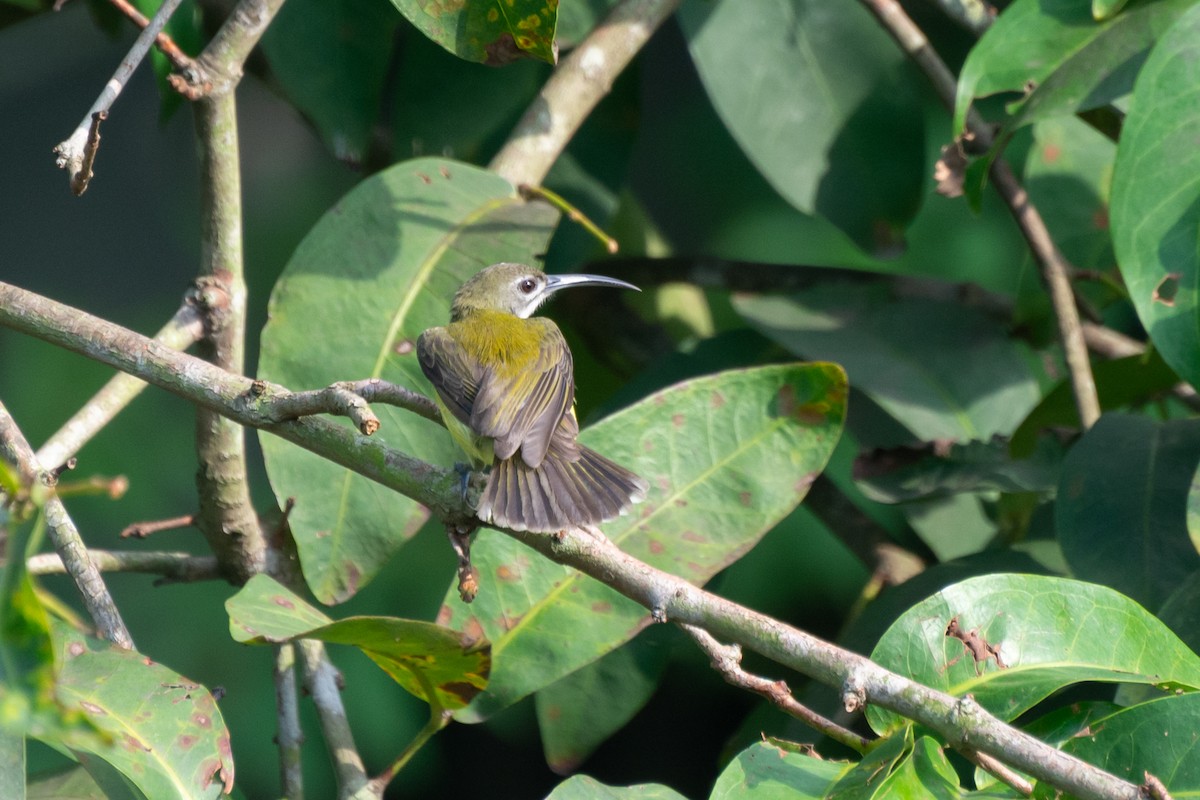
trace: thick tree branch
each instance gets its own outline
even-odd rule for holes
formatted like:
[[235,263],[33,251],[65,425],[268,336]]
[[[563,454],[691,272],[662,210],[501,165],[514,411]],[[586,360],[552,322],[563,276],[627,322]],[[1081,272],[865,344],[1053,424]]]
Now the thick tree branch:
[[195,62],[195,68],[169,77],[170,84],[188,99],[197,100],[211,93],[220,94],[231,93],[241,78],[243,64],[263,34],[274,15],[283,4],[283,0],[241,0]]
[[142,31],[112,77],[105,85],[99,96],[70,137],[54,147],[57,166],[69,171],[71,189],[77,195],[84,193],[92,176],[91,167],[99,141],[98,124],[104,118],[137,67],[145,57],[156,38],[182,0],[164,0],[158,11]]
[[361,436],[345,426],[315,416],[290,421],[275,408],[275,400],[290,394],[284,387],[230,373],[196,357],[170,349],[142,335],[31,292],[0,282],[0,325],[16,329],[114,367],[225,416],[242,425],[267,430],[425,504],[442,519],[469,516],[458,489],[460,478],[454,470],[435,467],[384,445],[375,438]]
[[501,150],[491,162],[490,168],[515,185],[540,185],[553,164],[582,123],[602,98],[608,94],[615,79],[679,4],[679,0],[622,0],[596,28],[565,58],[526,111]]
[[[157,583],[192,582],[221,578],[216,558],[211,556],[198,556],[185,552],[155,551],[115,551],[88,549],[85,556],[100,572],[133,572],[163,576]],[[47,553],[34,556],[28,560],[28,568],[31,573],[40,575],[61,574],[67,571],[61,558],[56,554]]]
[[1140,788],[1001,722],[968,697],[958,699],[888,671],[866,659],[771,618],[704,591],[682,579],[656,569],[622,552],[610,541],[573,529],[559,538],[536,534],[508,533],[555,562],[572,567],[604,583],[651,610],[655,617],[702,628],[718,639],[734,643],[831,686],[842,686],[845,695],[859,705],[872,702],[937,731],[956,748],[965,747],[987,754],[1070,793],[1099,800],[1138,800]]
[[[954,747],[966,747],[984,753],[1066,791],[1090,798],[1137,800],[1138,787],[1083,762],[999,721],[969,698],[956,698],[894,674],[862,657],[700,589],[682,579],[656,569],[620,551],[612,542],[585,531],[572,529],[559,536],[506,532],[554,561],[578,569],[648,608],[656,617],[703,628],[718,639],[740,645],[821,682],[843,688],[847,702],[878,704],[940,732]],[[280,423],[264,411],[272,394],[287,391],[267,384],[263,396],[251,396],[251,381],[190,356],[167,349],[149,339],[37,295],[0,282],[0,323],[108,363],[245,424],[261,427],[423,503],[442,519],[467,519],[471,513],[462,500],[457,473],[431,466],[318,417]],[[340,699],[324,711],[330,718],[326,732],[340,770],[345,770],[343,789],[358,782],[361,769],[344,750]],[[321,671],[319,654],[307,652],[315,643],[305,642],[306,678],[312,685]]]
[[[194,105],[201,172],[201,285],[219,291],[227,302],[208,304],[208,335],[200,344],[203,355],[224,370],[238,374],[244,372],[245,325],[247,300],[242,242],[242,207],[236,102],[232,89],[210,94]],[[267,568],[267,545],[251,500],[246,462],[245,435],[243,427],[203,406],[197,409],[196,430],[198,508],[195,522],[230,578],[240,582]]]
[[[132,650],[135,645],[96,566],[87,557],[86,548],[78,531],[59,498],[51,492],[44,504],[48,533],[58,555],[82,596],[85,607],[96,626],[98,635],[120,647]],[[46,473],[39,467],[35,454],[4,405],[0,402],[0,456],[15,465],[26,482],[38,481],[52,488],[57,473]]]
[[[146,387],[146,383],[126,373],[118,373],[54,434],[42,446],[37,453],[39,463],[54,466],[62,464],[75,454],[137,396]],[[185,350],[201,338],[204,330],[203,317],[190,296],[167,324],[154,336],[155,340],[172,349]]]
[[[1012,213],[1040,267],[1054,310],[1081,422],[1086,430],[1100,417],[1100,407],[1069,275],[1072,269],[1054,243],[1042,218],[1004,159],[996,158],[990,172],[994,184]],[[897,0],[862,0],[901,47],[924,71],[944,104],[953,110],[956,91],[956,80],[922,32],[908,16]],[[973,111],[968,114],[967,126],[981,147],[989,149],[993,142],[993,135],[988,125]]]

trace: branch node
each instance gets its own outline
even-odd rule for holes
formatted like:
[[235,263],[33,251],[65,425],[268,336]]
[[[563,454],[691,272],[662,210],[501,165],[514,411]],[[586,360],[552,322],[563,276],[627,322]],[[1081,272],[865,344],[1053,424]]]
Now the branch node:
[[842,686],[842,702],[846,713],[853,713],[865,709],[867,702],[866,678],[861,668],[856,667],[848,675]]

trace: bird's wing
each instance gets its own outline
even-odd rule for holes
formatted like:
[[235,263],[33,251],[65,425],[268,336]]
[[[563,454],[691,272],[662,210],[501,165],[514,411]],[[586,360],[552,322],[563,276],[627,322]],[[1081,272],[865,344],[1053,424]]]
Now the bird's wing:
[[420,365],[425,375],[431,382],[447,409],[464,425],[471,425],[472,411],[479,388],[482,370],[443,326],[426,330],[418,338],[416,347]]
[[571,410],[574,402],[573,358],[562,334],[553,322],[544,318],[534,318],[527,323],[541,326],[538,339],[541,344],[536,356],[528,367],[520,369],[489,369],[484,371],[470,416],[470,427],[477,433],[492,437],[495,456],[500,459],[509,459],[519,450],[524,463],[533,468],[540,466],[557,428]]

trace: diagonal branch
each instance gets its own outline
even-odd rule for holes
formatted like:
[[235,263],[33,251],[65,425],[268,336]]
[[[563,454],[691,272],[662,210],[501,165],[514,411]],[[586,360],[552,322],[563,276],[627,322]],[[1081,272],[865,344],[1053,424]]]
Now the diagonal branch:
[[[1039,266],[1054,309],[1080,419],[1084,428],[1089,428],[1100,416],[1099,400],[1070,280],[1071,268],[1051,237],[1040,214],[1004,159],[996,158],[990,172],[994,184],[1010,210]],[[953,110],[955,101],[956,79],[938,55],[928,40],[896,0],[861,0],[901,47],[924,71],[944,104]],[[991,128],[973,111],[968,114],[967,126],[982,148],[990,149],[993,138]]]
[[[78,531],[57,494],[51,493],[46,500],[44,507],[49,535],[57,553],[80,593],[85,606],[95,625],[100,636],[120,647],[133,650],[133,641],[97,568],[87,556],[86,548]],[[0,402],[0,456],[15,464],[26,481],[39,481],[52,488],[55,474],[44,472],[39,465],[35,454],[4,405]]]
[[660,26],[674,11],[681,0],[622,0],[596,28],[564,59],[519,121],[504,146],[488,166],[515,185],[540,185],[554,162],[591,111],[610,90],[615,79]]
[[[584,530],[569,530],[558,536],[504,531],[555,562],[577,569],[650,609],[656,618],[701,627],[717,638],[751,650],[831,686],[842,686],[847,705],[874,703],[934,729],[954,745],[984,753],[1066,791],[1102,800],[1140,800],[1139,788],[999,721],[970,698],[955,698],[888,671],[865,658],[700,589],[681,578],[659,570],[624,553],[611,542]],[[0,282],[0,323],[120,368],[240,422],[268,430],[426,505],[443,520],[473,518],[460,493],[458,474],[432,466],[324,419],[310,418],[280,423],[263,411],[272,393],[287,391],[270,385],[262,399],[250,396],[251,381],[187,355],[170,350],[142,336],[40,296]],[[337,732],[339,699],[329,710],[331,731]],[[349,762],[340,766],[357,782],[362,767]]]

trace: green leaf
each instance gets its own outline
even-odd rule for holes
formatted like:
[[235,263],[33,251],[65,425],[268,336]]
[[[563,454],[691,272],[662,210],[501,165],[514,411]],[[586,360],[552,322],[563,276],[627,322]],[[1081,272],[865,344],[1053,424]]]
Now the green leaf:
[[1076,117],[1061,117],[1036,123],[1033,128],[1034,141],[1025,163],[1025,185],[1064,257],[1075,267],[1107,270],[1116,266],[1109,227],[1108,196],[1116,150],[1113,142]]
[[[645,477],[651,486],[647,500],[631,514],[607,524],[603,530],[624,552],[700,585],[741,555],[797,505],[828,459],[844,422],[846,388],[842,371],[829,363],[773,366],[726,372],[677,384],[584,430],[580,440]],[[495,668],[489,688],[458,718],[475,722],[560,679],[624,643],[651,621],[646,609],[584,575],[536,556],[509,537],[484,529],[472,549],[472,558],[481,575],[482,589],[472,606],[463,605],[450,590],[438,621],[466,630],[482,629],[494,646]]]
[[115,800],[115,796],[106,793],[92,776],[82,766],[74,766],[52,774],[31,776],[28,786],[27,800]]
[[1200,652],[1200,570],[1183,580],[1158,611],[1157,616],[1186,644],[1194,651]]
[[544,64],[529,60],[514,63],[503,69],[495,69],[459,59],[414,30],[408,29],[396,54],[397,64],[393,78],[394,88],[386,102],[391,104],[389,116],[393,157],[397,160],[434,153],[473,163],[487,163],[520,114],[529,104],[546,78],[548,70]]
[[[378,377],[433,395],[413,353],[415,340],[424,329],[448,322],[450,297],[477,270],[496,261],[532,261],[545,247],[558,215],[546,205],[525,203],[507,181],[478,168],[443,159],[418,159],[396,165],[364,181],[323,216],[297,248],[272,294],[269,320],[263,332],[259,375],[294,390],[324,387],[336,381]],[[291,496],[298,501],[289,519],[307,582],[319,601],[339,603],[352,596],[423,523],[428,513],[415,502],[280,439],[267,435],[261,437],[268,476],[281,505]],[[449,466],[461,457],[443,428],[385,404],[373,407],[383,426],[375,435],[393,447],[434,464]]]
[[206,688],[137,653],[86,637],[60,623],[54,626],[55,647],[61,666],[55,691],[65,707],[84,715],[108,740],[78,747],[85,752],[79,757],[86,767],[94,757],[112,766],[149,798],[216,798],[232,790],[234,774],[229,735],[217,703]]
[[892,253],[917,209],[922,185],[923,123],[916,85],[900,51],[865,9],[849,4],[835,10],[822,0],[758,0],[749,14],[740,0],[683,3],[677,13],[703,84],[723,123],[765,179],[796,209],[831,220],[867,252]]
[[750,324],[798,357],[839,362],[847,371],[852,387],[863,392],[922,441],[948,439],[953,441],[988,440],[995,434],[1008,434],[1038,401],[1039,393],[1035,378],[1018,345],[1007,338],[1002,327],[977,310],[957,304],[918,299],[891,299],[882,285],[844,284],[823,285],[793,297],[735,295],[734,306]]
[[20,733],[10,733],[0,728],[0,796],[10,800],[26,800],[26,738]]
[[1200,559],[1188,533],[1184,510],[1200,454],[1200,419],[1160,423],[1145,417],[1107,413],[1073,446],[1064,462],[1056,501],[1056,526],[1064,554],[1075,576],[1113,587],[1150,608],[1157,608],[1183,579],[1200,568]]
[[[1093,723],[1088,735],[1074,738],[1065,743],[1062,750],[1136,784],[1144,783],[1146,772],[1157,777],[1174,797],[1194,796],[1200,792],[1200,759],[1196,759],[1196,733],[1200,728],[1200,694],[1190,693],[1177,696],[1171,696],[1118,711]],[[1039,798],[1056,797],[1061,793],[1039,782],[1033,796]]]
[[827,800],[856,800],[860,798],[873,796],[875,787],[880,783],[880,776],[887,776],[901,763],[908,758],[912,747],[912,728],[906,727],[876,744],[858,763],[845,768],[827,794],[816,794],[815,797],[823,797]]
[[573,0],[559,6],[556,39],[562,48],[570,48],[581,42],[607,14],[618,0]]
[[1103,21],[1111,18],[1117,15],[1125,6],[1128,0],[1092,0],[1092,15],[1098,21]]
[[772,742],[759,742],[740,752],[718,776],[709,800],[731,800],[736,797],[751,800],[800,800],[804,798],[823,799],[827,790],[848,768],[846,763],[825,760],[786,748]]
[[535,696],[536,709],[546,762],[557,774],[568,774],[574,771],[601,744],[632,719],[649,700],[658,686],[670,654],[670,649],[657,626],[644,631],[631,641],[539,691]]
[[434,623],[387,617],[350,617],[334,622],[286,588],[261,573],[251,578],[243,588],[226,602],[232,636],[236,641],[256,643],[276,643],[301,638],[310,638],[332,643],[356,646],[408,692],[438,708],[451,710],[463,707],[486,685],[490,666],[490,650],[487,644],[469,640],[463,635]]
[[448,3],[435,0],[392,0],[393,4],[424,34],[450,52],[465,60],[499,66],[523,57],[531,57],[553,64],[557,62],[557,51],[554,41],[557,18],[558,0],[470,0],[466,2]]
[[925,498],[935,498],[961,493],[996,492],[1045,492],[1055,488],[1063,455],[1061,446],[1049,438],[1043,438],[1035,456],[1019,460],[1010,457],[1007,444],[1002,439],[953,445],[944,456],[931,446],[884,450],[862,455],[856,463],[857,483],[867,497],[879,502],[896,503]]
[[262,48],[272,71],[293,104],[311,119],[324,142],[337,159],[356,163],[365,160],[373,129],[379,118],[380,104],[399,17],[385,0],[293,0],[282,7],[262,37]]
[[[1188,649],[1169,629],[1135,602],[1106,587],[1067,579],[1026,575],[1000,574],[972,578],[944,589],[908,610],[881,638],[870,657],[880,665],[955,696],[973,695],[979,703],[1003,720],[1012,720],[1058,689],[1084,681],[1121,682],[1187,689],[1200,688],[1200,657]],[[944,635],[949,622],[956,617],[963,632],[976,631],[986,642],[999,647],[1006,668],[999,668],[994,659],[976,665],[960,640]],[[871,706],[866,714],[873,729],[882,734],[907,724],[893,713]]]
[[658,784],[642,784],[625,787],[616,787],[608,786],[586,775],[576,775],[561,783],[547,796],[546,800],[687,800],[684,796],[666,786]]
[[1009,124],[1009,129],[1040,119],[1066,115],[1106,105],[1129,91],[1156,38],[1196,0],[1162,0],[1142,3],[1106,23],[1094,22],[1089,6],[1076,0],[1017,0],[1001,14],[968,55],[959,79],[953,131],[962,131],[969,106],[974,99],[1002,92],[1025,92],[1030,84],[1035,87]]
[[1122,275],[1140,319],[1165,361],[1186,381],[1200,386],[1200,330],[1197,289],[1200,275],[1200,150],[1196,148],[1193,132],[1200,123],[1200,63],[1191,57],[1200,32],[1200,4],[1186,13],[1158,42],[1139,77],[1118,148],[1112,193],[1112,221],[1114,245]]

